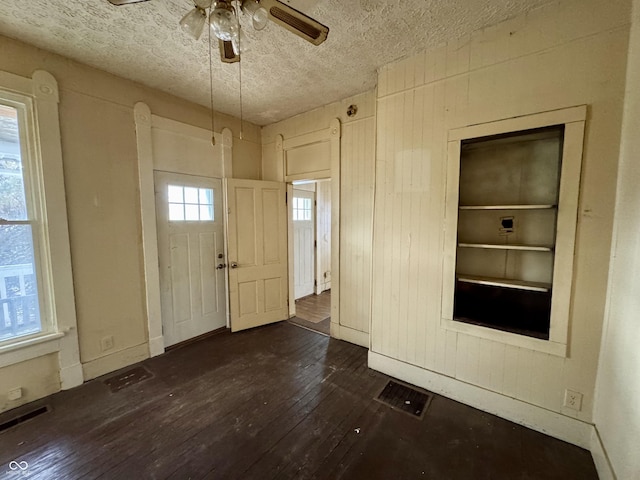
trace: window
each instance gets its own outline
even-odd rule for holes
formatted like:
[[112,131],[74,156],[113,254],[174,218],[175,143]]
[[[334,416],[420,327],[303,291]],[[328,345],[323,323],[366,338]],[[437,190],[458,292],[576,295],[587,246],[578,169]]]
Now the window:
[[80,362],[64,181],[58,106],[59,99],[57,81],[47,72],[37,69],[29,79],[0,70],[0,343],[0,364],[8,366],[57,352],[62,353],[58,358],[61,387],[65,389],[81,384],[83,380],[82,366]]
[[312,207],[310,198],[306,198],[294,197],[293,202],[293,221],[310,221],[312,214]]
[[201,188],[172,185],[168,185],[169,214],[169,221],[214,221],[213,194],[213,190],[208,188]]
[[0,343],[14,338],[39,333],[44,329],[41,320],[41,300],[38,291],[38,280],[41,270],[37,262],[37,240],[39,225],[36,205],[33,199],[33,180],[30,169],[27,146],[25,140],[29,136],[26,106],[16,105],[6,99],[0,99]]

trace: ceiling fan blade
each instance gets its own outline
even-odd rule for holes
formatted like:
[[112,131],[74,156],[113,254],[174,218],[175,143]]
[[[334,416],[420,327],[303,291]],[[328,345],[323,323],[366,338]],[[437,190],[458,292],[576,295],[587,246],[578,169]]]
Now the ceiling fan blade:
[[271,20],[295,34],[315,45],[319,45],[326,40],[329,30],[329,28],[295,9],[277,0],[259,0],[259,4],[266,9]]
[[225,41],[219,40],[219,46],[221,61],[224,63],[235,63],[240,61],[240,56],[235,54],[232,43],[231,41]]
[[118,6],[120,6],[130,4],[139,3],[148,1],[150,0],[107,0],[112,4]]

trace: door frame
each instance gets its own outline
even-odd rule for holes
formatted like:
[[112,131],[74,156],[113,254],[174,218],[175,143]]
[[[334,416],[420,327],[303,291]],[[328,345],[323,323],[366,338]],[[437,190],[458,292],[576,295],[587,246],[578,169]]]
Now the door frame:
[[[340,338],[340,215],[340,173],[341,139],[342,131],[340,119],[336,118],[331,120],[329,128],[315,132],[298,136],[285,140],[282,135],[276,135],[276,152],[277,162],[282,165],[284,180],[287,184],[288,199],[293,197],[293,180],[318,180],[331,179],[331,316],[330,333],[332,337]],[[330,142],[330,169],[327,169],[292,175],[287,175],[287,151],[304,146],[316,144],[323,142]],[[295,316],[293,264],[289,261],[289,316]],[[288,229],[288,255],[290,260],[293,253],[293,233],[292,216],[289,214]],[[286,205],[289,211],[290,205]]]
[[[142,102],[137,102],[134,108],[134,117],[136,132],[140,204],[145,302],[147,320],[149,356],[153,357],[165,353],[165,347],[162,326],[158,256],[158,234],[156,216],[154,170],[156,169],[154,164],[152,128],[154,128],[211,141],[213,133],[209,130],[179,122],[152,114],[149,106]],[[232,176],[232,131],[225,127],[221,133],[214,132],[215,145],[213,155],[218,157],[223,189],[223,211],[226,212],[226,185],[225,178]],[[223,227],[225,258],[228,252],[226,215],[223,215]],[[228,299],[228,275],[225,275],[225,290]],[[179,171],[178,167],[174,173],[183,174],[194,174],[194,172]],[[229,304],[227,300],[227,327],[229,324]]]
[[[214,315],[210,313],[212,322],[193,323],[193,306],[197,306],[198,302],[192,303],[191,316],[188,326],[179,326],[175,316],[175,304],[173,276],[172,272],[175,266],[172,256],[171,239],[173,234],[188,236],[190,252],[192,235],[197,236],[199,241],[203,232],[213,232],[215,240],[212,260],[205,262],[199,261],[200,273],[195,277],[189,276],[189,299],[193,302],[193,286],[200,281],[200,294],[204,295],[211,290],[205,290],[203,286],[202,268],[213,267],[220,263],[227,263],[216,257],[220,253],[226,258],[224,206],[224,191],[221,178],[176,173],[157,169],[153,172],[156,183],[156,205],[158,233],[159,263],[160,271],[161,294],[163,337],[167,348],[227,326],[228,320],[227,269],[214,269],[216,293],[215,298],[226,303],[224,309],[217,308]],[[166,187],[173,184],[201,188],[209,188],[213,190],[213,222],[174,222],[170,221],[169,200]],[[203,303],[201,303],[201,316],[206,318]],[[193,256],[189,253],[189,263]],[[189,275],[193,274],[190,265]],[[167,345],[169,339],[171,344]]]
[[[296,266],[295,259],[295,240],[294,236],[295,224],[293,220],[293,202],[287,201],[287,224],[288,244],[291,245],[291,252],[288,251],[288,263],[291,264],[291,270],[293,276],[294,294],[292,297],[295,311],[295,301],[297,300],[295,292],[295,270]],[[313,218],[313,244],[312,248],[313,266],[313,294],[317,294],[317,268],[318,254],[317,247],[318,243],[317,226],[317,191],[309,191],[301,189],[296,190],[313,193],[313,202],[312,206]],[[291,193],[289,193],[289,184],[286,184],[287,192],[287,198],[294,198],[296,188],[296,184],[292,184]],[[317,181],[312,181],[315,187]],[[291,235],[288,234],[290,229]]]

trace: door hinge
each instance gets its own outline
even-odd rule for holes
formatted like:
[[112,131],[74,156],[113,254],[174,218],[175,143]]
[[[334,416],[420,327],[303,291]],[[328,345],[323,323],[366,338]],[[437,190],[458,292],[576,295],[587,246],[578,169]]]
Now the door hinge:
[[317,240],[314,240],[314,248],[317,248]]
[[288,204],[288,192],[285,192],[285,204]]
[[317,280],[314,280],[314,287],[317,287]]

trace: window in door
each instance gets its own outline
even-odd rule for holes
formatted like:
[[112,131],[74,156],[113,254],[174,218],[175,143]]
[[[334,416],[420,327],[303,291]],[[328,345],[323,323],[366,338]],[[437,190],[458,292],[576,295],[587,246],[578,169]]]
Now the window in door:
[[293,214],[293,221],[307,221],[311,220],[312,214],[312,202],[310,198],[294,197]]
[[175,185],[168,185],[169,217],[169,221],[214,221],[214,202],[213,190],[209,188],[200,188]]

